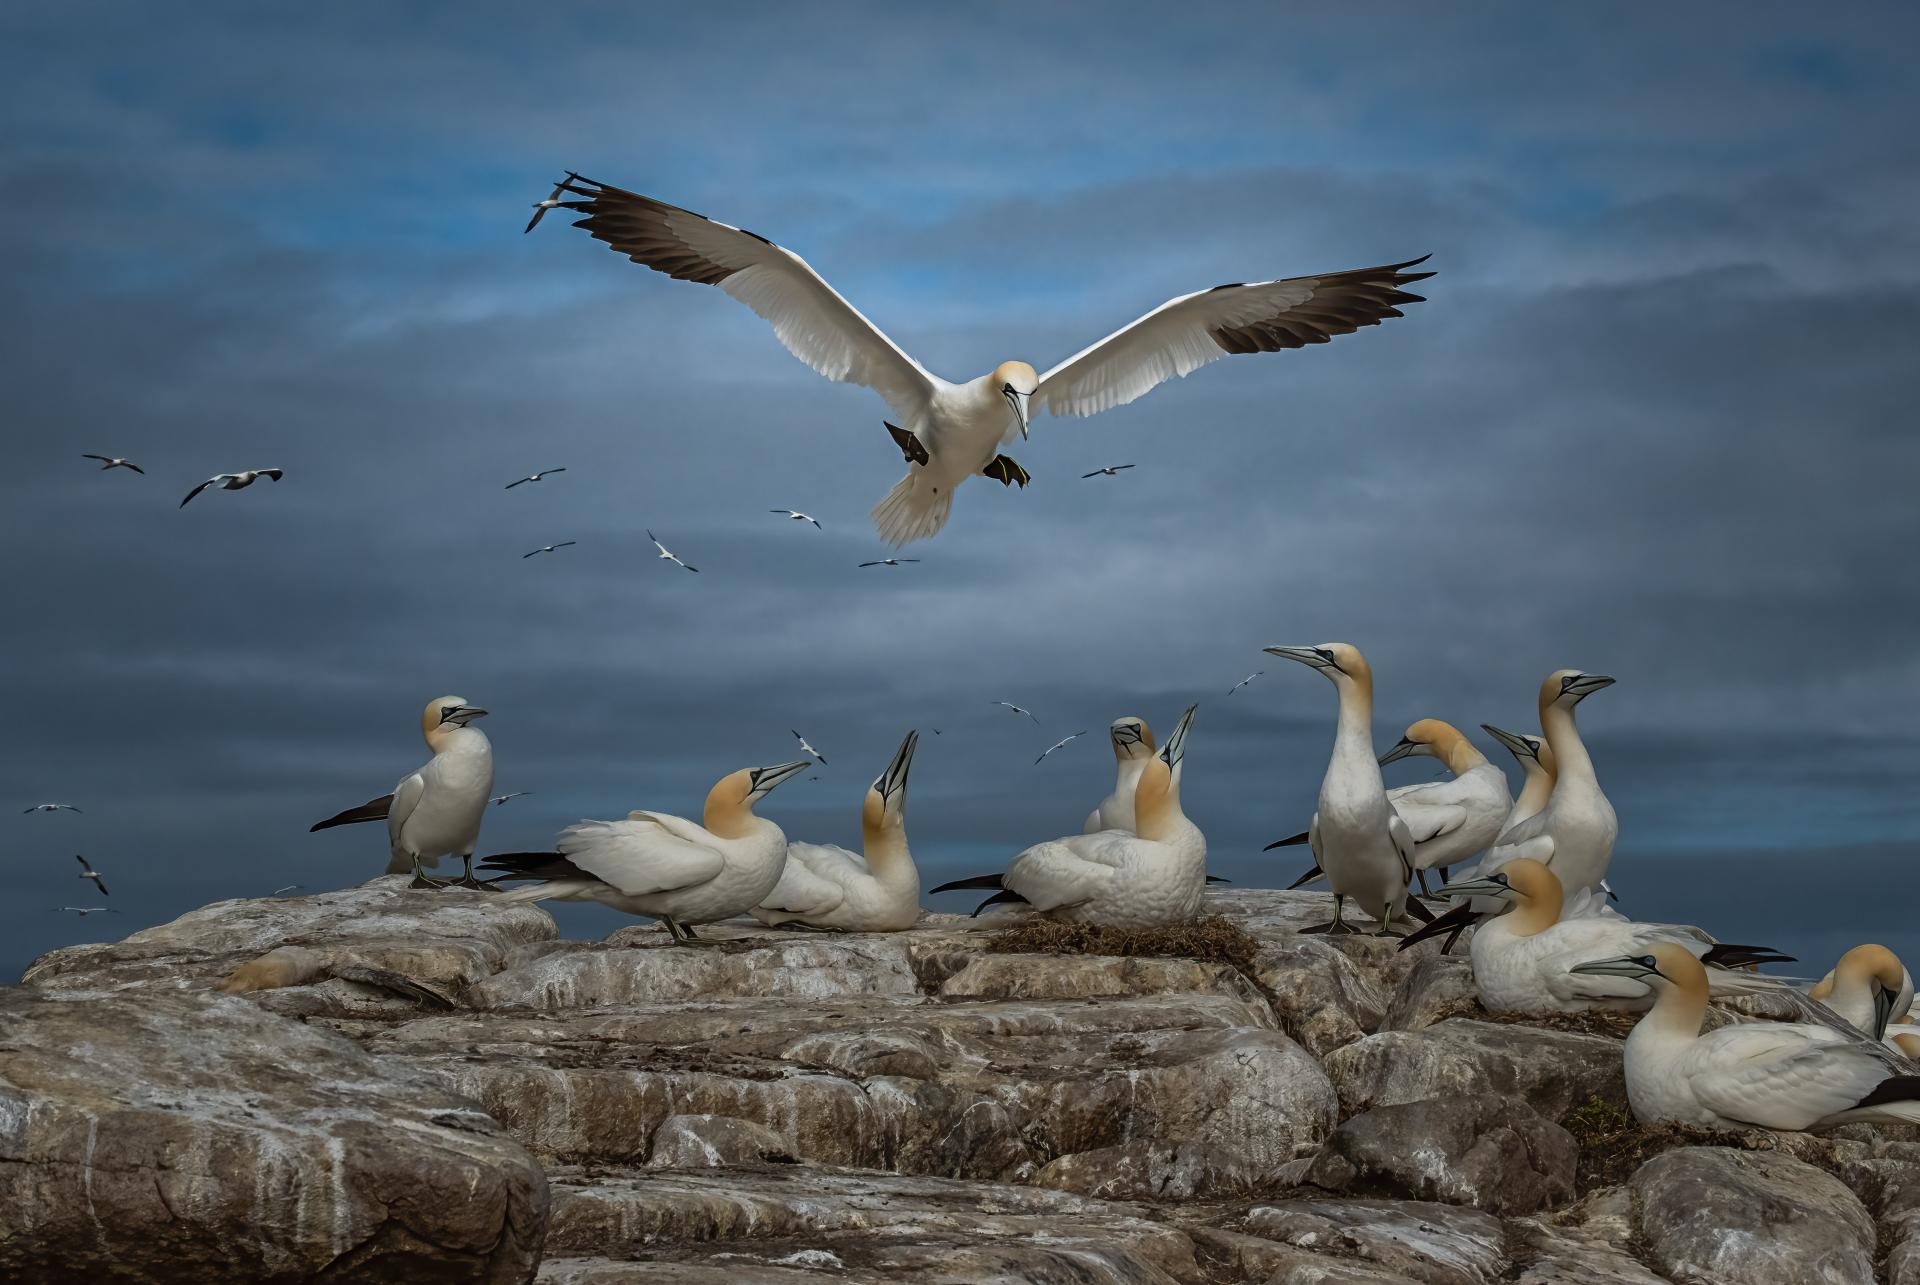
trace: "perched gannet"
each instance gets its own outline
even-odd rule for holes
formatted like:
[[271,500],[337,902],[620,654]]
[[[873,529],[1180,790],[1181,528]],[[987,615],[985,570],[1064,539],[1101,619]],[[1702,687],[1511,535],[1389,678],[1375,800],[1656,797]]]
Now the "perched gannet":
[[811,760],[798,760],[772,767],[743,769],[721,778],[707,794],[701,824],[662,812],[632,811],[625,820],[580,822],[560,832],[557,852],[500,854],[486,858],[482,868],[507,872],[500,879],[537,879],[541,882],[503,894],[503,901],[594,900],[628,913],[661,919],[676,943],[700,942],[687,925],[707,923],[747,912],[761,904],[779,883],[786,860],[787,839],[779,826],[754,814],[754,804],[786,780],[809,767]]
[[94,869],[89,861],[82,855],[76,854],[75,858],[81,868],[78,878],[91,880],[103,895],[111,895],[101,875]]
[[310,832],[385,818],[388,823],[391,858],[387,873],[413,872],[413,887],[443,887],[447,884],[426,878],[421,866],[434,866],[444,855],[461,855],[465,869],[459,887],[484,887],[472,875],[472,855],[493,782],[491,745],[484,733],[467,725],[488,713],[457,696],[443,696],[426,704],[421,723],[423,738],[434,754],[430,761],[401,780],[392,792],[312,825]]
[[1422,719],[1409,726],[1401,740],[1378,761],[1382,766],[1410,756],[1423,755],[1439,759],[1453,776],[1448,780],[1420,783],[1392,791],[1388,797],[1395,811],[1406,823],[1415,844],[1413,863],[1423,893],[1427,893],[1426,870],[1447,868],[1486,849],[1504,830],[1512,805],[1505,773],[1486,759],[1457,728],[1438,719]]
[[811,745],[797,730],[790,730],[803,752],[823,765],[828,763],[824,756]]
[[823,529],[817,519],[810,515],[797,510],[785,509],[775,509],[768,512],[783,516],[793,521],[810,523],[818,529]]
[[1116,472],[1137,467],[1130,463],[1111,466],[1104,466],[1093,471],[1082,475],[1082,480],[1088,479],[1099,476],[1106,476],[1110,477],[1117,476]]
[[1115,789],[1088,815],[1082,833],[1093,834],[1105,830],[1134,831],[1134,788],[1142,772],[1153,757],[1156,746],[1153,734],[1145,721],[1135,716],[1124,716],[1110,724],[1110,738],[1117,765]]
[[106,471],[116,468],[124,468],[144,476],[144,470],[124,457],[110,457],[96,454],[84,453],[81,457],[104,462],[101,471]]
[[1542,737],[1510,732],[1492,725],[1482,724],[1482,728],[1508,749],[1523,771],[1523,784],[1520,793],[1515,797],[1501,832],[1503,836],[1515,826],[1542,811],[1551,794],[1557,774],[1556,762],[1551,749]]
[[1088,734],[1084,729],[1059,740],[1049,747],[1039,756],[1034,761],[1034,765],[1037,765],[1054,752],[1062,748],[1073,740]]
[[997,700],[990,703],[1005,707],[1017,715],[1026,716],[1035,722],[1036,727],[1040,726],[1037,717],[1029,710],[1016,704],[1002,700]]
[[[1488,897],[1512,907],[1479,925],[1470,947],[1474,978],[1483,1006],[1493,1012],[1639,1011],[1653,1003],[1650,991],[1634,982],[1600,981],[1572,969],[1575,964],[1643,952],[1658,942],[1673,942],[1716,967],[1712,973],[1714,993],[1733,994],[1780,986],[1778,980],[1726,969],[1764,962],[1792,962],[1771,948],[1709,943],[1670,926],[1633,923],[1605,909],[1604,898],[1585,896],[1578,916],[1565,915],[1565,889],[1547,866],[1526,858],[1517,858],[1485,878],[1455,881],[1444,892],[1454,898]],[[1438,921],[1410,937],[1409,943],[1435,933],[1442,924]]]
[[540,554],[551,554],[559,549],[576,545],[577,541],[569,540],[541,547],[522,555],[524,560]]
[[1666,1121],[1723,1129],[1753,1127],[1795,1131],[1851,1121],[1920,1123],[1920,1076],[1903,1074],[1884,1046],[1821,1024],[1764,1022],[1735,1024],[1701,1034],[1709,1000],[1708,972],[1700,960],[1679,943],[1661,942],[1630,956],[1576,965],[1581,975],[1625,978],[1651,986],[1656,1001],[1627,1038],[1624,1051],[1628,1097],[1636,1118],[1648,1123]]
[[667,560],[690,572],[698,573],[698,568],[685,563],[676,555],[671,552],[648,530],[646,533],[648,538],[655,546],[659,550],[658,559]]
[[859,568],[879,566],[897,567],[908,563],[918,563],[921,559],[909,558],[888,557],[883,559],[868,561],[858,564]]
[[1308,842],[1336,897],[1334,917],[1328,925],[1304,931],[1353,932],[1343,921],[1344,901],[1351,896],[1378,919],[1377,935],[1392,935],[1390,921],[1405,912],[1415,845],[1410,831],[1388,800],[1371,739],[1373,681],[1370,668],[1358,649],[1342,642],[1315,646],[1266,647],[1265,652],[1308,665],[1329,677],[1337,690],[1339,705],[1335,741],[1308,832]]
[[505,489],[513,489],[518,486],[528,483],[536,483],[541,481],[547,476],[568,470],[562,466],[535,472],[506,485]]
[[1893,952],[1878,944],[1864,944],[1848,950],[1829,973],[1807,992],[1810,998],[1824,1002],[1835,1014],[1870,1038],[1890,1041],[1888,1026],[1895,1018],[1906,1024],[1916,993],[1912,976]]
[[1196,707],[1189,706],[1167,742],[1142,770],[1134,791],[1135,832],[1116,830],[1070,836],[1032,846],[1015,857],[1004,874],[983,876],[941,885],[935,892],[967,888],[995,888],[1001,891],[986,903],[1026,902],[1039,912],[1070,921],[1134,929],[1185,923],[1197,913],[1206,884],[1204,835],[1181,810],[1180,793],[1184,748]]
[[837,846],[788,841],[785,866],[776,887],[750,912],[765,925],[875,933],[909,929],[919,916],[920,878],[908,846],[904,823],[908,776],[919,737],[910,731],[885,770],[864,795],[861,813],[864,856]]
[[1555,761],[1556,777],[1544,809],[1504,831],[1479,867],[1481,874],[1498,870],[1516,857],[1528,857],[1550,867],[1569,892],[1602,886],[1619,828],[1614,810],[1598,784],[1590,758],[1576,727],[1573,708],[1587,696],[1616,682],[1612,677],[1562,669],[1548,676],[1539,689],[1540,724]]
[[65,810],[80,814],[82,810],[69,803],[47,802],[30,806],[23,810],[23,814],[38,812],[50,813]]
[[179,507],[183,508],[200,493],[209,487],[217,486],[221,489],[231,491],[247,488],[263,475],[276,483],[283,475],[283,470],[276,467],[239,472],[218,474],[196,485],[181,502]]
[[718,287],[768,320],[787,349],[828,379],[864,385],[880,393],[904,427],[887,426],[909,463],[908,473],[871,514],[883,538],[895,546],[935,534],[947,521],[955,488],[975,474],[1024,485],[1027,474],[999,449],[1017,434],[1025,438],[1035,405],[1056,415],[1085,416],[1129,403],[1157,386],[1230,354],[1277,351],[1318,343],[1401,314],[1397,306],[1422,300],[1402,288],[1432,274],[1406,271],[1422,260],[1292,279],[1230,284],[1175,298],[1041,375],[1027,362],[1008,360],[980,378],[956,385],[934,376],[892,342],[796,255],[755,234],[617,187],[571,177],[559,186],[580,199],[561,203],[585,216],[575,224],[629,259],[672,277]]

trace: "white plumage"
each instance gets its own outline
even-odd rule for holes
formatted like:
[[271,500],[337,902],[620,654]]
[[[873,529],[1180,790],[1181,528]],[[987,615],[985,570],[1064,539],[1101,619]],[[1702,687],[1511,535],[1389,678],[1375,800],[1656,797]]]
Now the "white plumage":
[[904,810],[908,778],[918,734],[909,732],[888,767],[865,793],[862,806],[863,855],[835,846],[788,841],[785,864],[776,886],[750,913],[769,926],[789,925],[863,932],[903,931],[919,918],[920,879],[904,833]]
[[1110,739],[1116,760],[1116,782],[1113,790],[1089,815],[1083,825],[1083,834],[1093,834],[1108,830],[1134,831],[1134,791],[1141,773],[1154,756],[1155,742],[1152,732],[1144,720],[1134,716],[1124,716],[1110,724]]
[[390,848],[389,873],[413,872],[417,884],[427,884],[421,868],[435,866],[444,855],[459,855],[466,867],[461,882],[465,886],[477,886],[471,874],[471,858],[493,784],[492,746],[484,733],[466,724],[487,714],[455,695],[429,702],[423,713],[423,737],[435,752],[432,759],[396,784],[387,813]]
[[1570,892],[1600,886],[1608,868],[1619,828],[1614,810],[1599,785],[1591,761],[1575,723],[1574,708],[1583,698],[1615,682],[1611,677],[1563,669],[1548,676],[1539,690],[1540,721],[1558,771],[1544,809],[1505,830],[1478,869],[1492,873],[1516,858],[1526,857],[1549,867]]

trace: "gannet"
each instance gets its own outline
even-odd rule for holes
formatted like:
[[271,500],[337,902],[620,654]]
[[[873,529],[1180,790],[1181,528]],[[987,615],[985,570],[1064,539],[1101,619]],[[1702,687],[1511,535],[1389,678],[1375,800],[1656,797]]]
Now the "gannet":
[[1117,765],[1115,789],[1088,815],[1082,833],[1093,834],[1105,830],[1134,831],[1134,787],[1156,748],[1153,734],[1145,721],[1135,716],[1123,716],[1110,725],[1110,738]]
[[533,793],[532,791],[519,791],[492,797],[487,801],[494,806],[499,806],[512,799],[527,796]]
[[110,895],[102,877],[83,855],[76,854],[75,858],[81,868],[79,878],[91,880],[103,895]]
[[1353,933],[1343,920],[1344,901],[1351,896],[1379,920],[1375,935],[1393,935],[1389,922],[1406,911],[1408,882],[1413,870],[1414,842],[1410,830],[1389,802],[1371,740],[1373,681],[1370,668],[1358,649],[1342,642],[1313,646],[1266,647],[1265,652],[1308,665],[1330,678],[1337,691],[1339,706],[1335,740],[1308,832],[1310,847],[1336,898],[1332,922],[1305,932]]
[[533,204],[534,213],[522,233],[530,233],[541,221],[548,210],[560,207],[563,203],[560,198],[565,190],[565,183],[579,176],[569,171],[566,180],[555,187],[549,197]]
[[1230,696],[1256,679],[1264,674],[1264,671],[1256,671],[1235,684],[1226,694]]
[[1539,689],[1540,724],[1555,760],[1556,778],[1544,809],[1504,831],[1479,866],[1480,873],[1491,873],[1517,857],[1528,857],[1550,867],[1569,892],[1601,887],[1619,830],[1615,813],[1596,780],[1593,765],[1575,724],[1574,707],[1587,696],[1616,682],[1612,677],[1562,669],[1548,676]]
[[1707,969],[1679,943],[1661,942],[1633,955],[1576,965],[1581,975],[1625,978],[1651,986],[1656,1001],[1627,1038],[1624,1051],[1628,1097],[1636,1118],[1647,1123],[1668,1121],[1724,1130],[1753,1126],[1794,1132],[1853,1120],[1920,1124],[1920,1076],[1902,1073],[1885,1047],[1827,1026],[1807,1023],[1742,1023],[1700,1033],[1710,999]]
[[23,814],[38,812],[50,813],[62,810],[72,811],[78,814],[83,811],[73,805],[66,803],[48,802],[33,805],[23,810]]
[[658,559],[667,560],[690,572],[698,573],[698,568],[685,563],[676,555],[671,552],[648,530],[646,533],[648,538],[658,550]]
[[1036,766],[1054,752],[1081,736],[1087,734],[1086,730],[1083,730],[1072,734],[1056,742],[1033,761]]
[[769,767],[742,769],[720,779],[707,794],[701,824],[662,812],[632,811],[624,821],[582,821],[560,832],[556,852],[502,854],[486,858],[482,868],[505,871],[501,879],[537,879],[541,882],[505,893],[502,901],[589,900],[662,921],[675,942],[703,944],[687,925],[708,923],[750,911],[776,889],[785,864],[787,840],[779,826],[754,814],[754,804],[786,780],[812,765],[809,759]]
[[83,907],[66,906],[54,908],[58,911],[75,913],[82,917],[95,913],[120,913],[116,908],[99,906],[93,907]]
[[783,516],[793,521],[810,523],[818,529],[823,529],[817,519],[810,515],[797,510],[785,509],[775,509],[768,512]]
[[1134,788],[1136,832],[1114,830],[1071,836],[1038,844],[1018,854],[1003,875],[983,876],[942,885],[935,892],[967,888],[993,888],[1001,890],[984,904],[1027,902],[1038,912],[1069,921],[1130,928],[1156,927],[1184,923],[1197,913],[1205,886],[1205,837],[1181,810],[1180,793],[1184,747],[1196,708],[1189,706],[1167,742],[1145,766]]
[[918,563],[921,559],[909,558],[888,557],[883,559],[868,561],[858,564],[859,568],[878,566],[898,567],[904,564]]
[[1912,976],[1893,952],[1878,944],[1864,944],[1848,950],[1829,973],[1807,992],[1810,998],[1820,1001],[1851,1026],[1873,1039],[1890,1041],[1889,1024],[1896,1018],[1906,1024],[1916,993]]
[[1450,780],[1419,783],[1390,792],[1389,799],[1396,813],[1406,822],[1415,844],[1413,863],[1423,894],[1428,892],[1425,871],[1438,868],[1444,875],[1448,867],[1485,850],[1503,832],[1513,805],[1504,771],[1487,760],[1458,729],[1440,719],[1422,719],[1409,726],[1400,741],[1378,760],[1382,766],[1411,756],[1428,756],[1439,759],[1452,775]]
[[104,462],[101,471],[106,471],[116,468],[124,468],[144,476],[144,470],[124,457],[110,457],[96,454],[84,453],[81,457]]
[[524,560],[540,554],[549,554],[559,549],[576,545],[577,541],[569,540],[541,547],[522,555]]
[[541,481],[547,476],[568,470],[563,466],[535,472],[506,485],[503,489],[513,489],[521,484],[534,483]]
[[[1444,892],[1454,898],[1490,897],[1510,908],[1478,926],[1469,952],[1482,1006],[1493,1012],[1639,1011],[1653,1003],[1650,991],[1634,982],[1602,981],[1572,970],[1575,964],[1643,952],[1657,942],[1674,942],[1717,968],[1712,973],[1715,994],[1735,994],[1780,986],[1778,980],[1726,969],[1762,962],[1792,962],[1771,948],[1711,943],[1666,925],[1633,923],[1606,909],[1604,899],[1584,894],[1578,914],[1566,914],[1565,891],[1548,866],[1518,857],[1488,877],[1453,882]],[[1439,920],[1409,937],[1409,943],[1432,935],[1441,925]]]
[[900,931],[911,927],[919,916],[920,879],[908,845],[904,822],[908,776],[919,737],[910,731],[885,770],[864,794],[861,815],[864,856],[837,846],[788,841],[784,868],[774,889],[750,913],[766,925],[864,932]]
[[263,476],[277,483],[283,475],[283,470],[276,467],[239,472],[218,474],[196,485],[181,502],[179,507],[183,508],[202,491],[215,485],[224,490],[232,491],[246,488]]
[[1026,716],[1035,722],[1036,727],[1040,726],[1036,716],[1029,710],[1016,704],[1002,700],[997,700],[990,703],[1005,707],[1017,715]]
[[884,540],[896,546],[935,534],[948,520],[954,489],[979,473],[1008,484],[1026,479],[1025,470],[999,450],[1017,434],[1024,438],[1035,406],[1057,415],[1086,416],[1131,402],[1160,384],[1228,355],[1297,348],[1402,315],[1397,306],[1422,300],[1402,288],[1433,274],[1407,271],[1421,260],[1298,278],[1223,285],[1175,298],[1040,375],[1027,361],[1006,361],[982,377],[954,385],[928,372],[839,295],[799,257],[758,235],[618,187],[571,177],[560,186],[579,199],[562,203],[585,216],[574,224],[635,262],[678,279],[716,286],[766,319],[790,352],[828,379],[864,385],[878,392],[904,428],[889,428],[909,463],[908,472],[871,514]]
[[799,744],[804,753],[825,766],[828,761],[796,730],[791,730],[792,734]]
[[1110,477],[1117,476],[1117,472],[1136,467],[1133,463],[1110,466],[1105,466],[1088,473],[1082,475],[1082,480],[1088,479],[1099,476],[1106,476]]
[[1516,795],[1501,832],[1502,837],[1515,826],[1542,811],[1551,794],[1557,774],[1556,763],[1551,749],[1541,737],[1511,732],[1483,723],[1481,728],[1507,748],[1523,771],[1523,789]]
[[278,896],[291,891],[304,889],[304,885],[295,883],[295,884],[284,885],[273,890],[268,896]]

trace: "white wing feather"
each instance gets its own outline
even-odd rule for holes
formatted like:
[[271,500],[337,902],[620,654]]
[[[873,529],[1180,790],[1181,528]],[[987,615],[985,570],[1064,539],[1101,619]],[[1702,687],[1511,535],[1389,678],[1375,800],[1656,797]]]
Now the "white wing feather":
[[622,821],[584,821],[561,831],[556,848],[575,865],[628,895],[644,895],[694,886],[712,880],[724,868],[724,859],[716,849],[679,837],[650,814],[637,813]]

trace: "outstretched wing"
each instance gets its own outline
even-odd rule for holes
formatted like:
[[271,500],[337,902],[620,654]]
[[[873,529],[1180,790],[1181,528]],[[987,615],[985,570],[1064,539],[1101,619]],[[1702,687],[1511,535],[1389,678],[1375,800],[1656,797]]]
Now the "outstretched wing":
[[897,415],[912,420],[923,411],[934,385],[930,375],[830,286],[799,256],[753,233],[629,191],[581,178],[562,183],[563,190],[580,198],[562,204],[585,215],[574,224],[633,261],[677,279],[717,286],[769,322],[782,345],[817,372],[833,381],[859,384],[877,390]]
[[183,507],[205,489],[219,481],[219,476],[202,482],[195,486],[182,501],[179,507]]
[[555,846],[575,865],[629,895],[643,895],[697,885],[711,880],[722,871],[725,862],[717,850],[679,836],[650,813],[633,813],[626,821],[584,821],[562,831]]
[[1399,263],[1285,280],[1231,284],[1175,298],[1043,374],[1035,400],[1056,416],[1086,416],[1129,403],[1165,381],[1181,377],[1227,355],[1278,351],[1318,343],[1401,314],[1399,305],[1424,301],[1400,288],[1434,274],[1405,271],[1425,261],[1424,257]]

